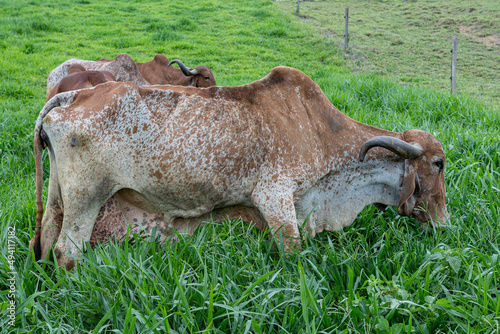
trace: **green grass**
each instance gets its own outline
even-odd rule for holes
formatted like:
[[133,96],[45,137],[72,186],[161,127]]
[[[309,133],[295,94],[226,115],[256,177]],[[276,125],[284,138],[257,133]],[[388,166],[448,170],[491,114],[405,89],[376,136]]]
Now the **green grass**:
[[[496,333],[500,332],[500,220],[499,216],[500,118],[492,105],[493,96],[483,102],[463,94],[452,96],[433,85],[431,73],[418,75],[431,84],[403,86],[392,75],[368,73],[352,74],[342,50],[290,12],[282,12],[282,4],[261,0],[236,2],[202,1],[45,1],[0,1],[0,230],[16,227],[16,318],[15,327],[8,326],[9,284],[7,233],[0,233],[0,326],[2,333],[149,333]],[[269,242],[269,236],[238,220],[200,228],[192,238],[180,238],[179,242],[167,246],[138,236],[122,244],[106,243],[84,253],[76,270],[68,273],[54,265],[52,258],[35,264],[27,249],[35,227],[35,175],[32,132],[37,114],[44,105],[46,78],[50,70],[71,57],[86,59],[113,58],[119,53],[128,53],[137,61],[149,61],[157,52],[182,60],[189,66],[210,65],[219,85],[238,85],[261,78],[277,64],[300,68],[319,84],[329,99],[345,114],[363,122],[395,131],[417,128],[432,132],[442,143],[447,156],[446,181],[450,228],[426,235],[412,219],[398,216],[393,207],[383,214],[372,207],[365,208],[350,228],[305,240],[302,253],[286,256]],[[411,68],[414,60],[402,57],[403,63],[394,63],[394,67]],[[49,164],[46,156],[44,160],[45,192],[47,188]],[[324,5],[332,3],[306,2],[300,6]],[[380,66],[374,57],[365,61]]]
[[[500,2],[496,0],[476,0],[466,1],[454,0],[440,1],[434,0],[410,1],[352,1],[346,2],[327,0],[300,3],[299,18],[320,35],[327,37],[332,44],[338,47],[343,47],[344,39],[344,24],[345,8],[349,7],[349,48],[345,58],[355,73],[375,73],[405,85],[417,87],[429,87],[444,92],[450,92],[451,58],[452,36],[458,36],[457,87],[457,94],[473,96],[497,108],[500,101]],[[296,13],[296,1],[279,1],[280,7],[288,13]]]

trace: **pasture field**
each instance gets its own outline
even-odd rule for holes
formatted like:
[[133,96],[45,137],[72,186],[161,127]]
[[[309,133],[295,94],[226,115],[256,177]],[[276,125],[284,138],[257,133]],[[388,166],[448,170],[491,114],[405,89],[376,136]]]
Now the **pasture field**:
[[[458,74],[457,93],[472,96],[498,108],[500,98],[500,2],[496,0],[473,0],[467,1],[453,0],[441,1],[437,0],[341,1],[325,0],[327,1],[307,1],[300,4],[299,18],[319,34],[328,38],[333,45],[343,48],[344,40],[344,24],[345,8],[349,8],[349,47],[345,57],[351,69],[357,73],[375,73],[404,85],[415,87],[429,87],[444,92],[450,92],[451,42],[453,36],[458,36]],[[289,13],[296,13],[296,0],[278,1],[283,10]]]
[[[0,332],[5,333],[408,333],[500,333],[500,202],[499,198],[500,162],[500,117],[494,106],[499,96],[489,92],[483,102],[462,93],[454,97],[433,82],[435,74],[425,71],[407,73],[405,81],[391,74],[400,66],[403,72],[417,64],[419,57],[411,57],[401,48],[401,62],[382,63],[370,54],[357,71],[330,37],[318,34],[318,29],[301,20],[285,7],[293,4],[258,0],[224,2],[216,0],[169,1],[65,0],[30,1],[0,0],[0,235]],[[137,61],[149,61],[157,53],[182,60],[188,66],[206,65],[212,68],[219,85],[239,85],[261,78],[277,65],[297,67],[317,82],[334,105],[353,119],[394,131],[416,128],[431,132],[440,140],[447,155],[446,180],[449,228],[427,234],[410,218],[400,217],[392,207],[383,213],[367,206],[350,227],[338,232],[321,234],[314,239],[305,239],[301,252],[287,256],[269,242],[268,235],[238,220],[202,227],[190,238],[180,238],[179,243],[162,245],[148,237],[134,236],[130,242],[101,244],[83,254],[78,267],[70,273],[60,269],[49,259],[36,264],[27,249],[35,229],[35,172],[32,134],[36,117],[44,104],[46,79],[50,70],[71,57],[86,59],[113,58],[120,53],[128,53]],[[44,196],[48,186],[49,162],[44,155]],[[15,326],[9,325],[11,301],[15,303]],[[10,254],[16,274],[11,279]],[[300,4],[306,6],[332,4],[319,2]],[[370,66],[388,71],[365,71]],[[489,91],[489,80],[484,79],[484,89]],[[420,85],[401,85],[414,80]],[[493,2],[473,0],[480,5]],[[448,19],[446,11],[439,18]]]

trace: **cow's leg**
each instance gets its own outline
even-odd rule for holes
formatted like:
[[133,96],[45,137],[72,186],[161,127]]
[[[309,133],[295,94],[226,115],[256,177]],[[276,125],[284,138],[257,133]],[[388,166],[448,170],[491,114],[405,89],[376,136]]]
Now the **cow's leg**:
[[[78,256],[83,249],[83,245],[90,240],[91,234],[101,207],[106,201],[110,195],[109,190],[102,187],[98,187],[92,190],[88,189],[76,189],[70,186],[69,189],[65,189],[64,202],[64,216],[61,231],[57,242],[54,248],[54,253],[57,259],[59,266],[64,266],[67,270],[71,270],[77,263],[74,257]],[[68,184],[74,184],[79,181],[75,181],[75,183],[68,182]]]
[[44,259],[46,257],[49,250],[52,247],[59,236],[63,220],[63,212],[62,208],[61,203],[57,202],[48,202],[46,207],[46,211],[42,221],[42,224],[40,240],[40,247],[41,252],[40,255],[40,259]]
[[288,180],[282,180],[279,182],[268,180],[258,182],[252,193],[252,202],[259,210],[267,222],[273,236],[278,245],[282,238],[285,252],[290,252],[294,250],[299,250],[301,241],[296,216],[295,207],[293,201],[293,191],[291,184]]

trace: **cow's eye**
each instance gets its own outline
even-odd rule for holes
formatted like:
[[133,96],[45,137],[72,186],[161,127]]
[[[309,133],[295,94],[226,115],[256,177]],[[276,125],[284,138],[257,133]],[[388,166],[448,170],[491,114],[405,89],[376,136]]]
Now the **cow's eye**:
[[211,78],[209,77],[204,77],[205,80],[209,80]]
[[435,164],[441,171],[444,167],[444,162],[442,160],[438,160],[434,162],[434,166]]

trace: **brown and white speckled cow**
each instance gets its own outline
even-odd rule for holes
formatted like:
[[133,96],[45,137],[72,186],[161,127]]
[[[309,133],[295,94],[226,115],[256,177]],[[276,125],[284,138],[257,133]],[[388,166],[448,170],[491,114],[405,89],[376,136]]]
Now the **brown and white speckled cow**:
[[[68,75],[69,70],[72,65],[78,64],[88,71],[106,71],[110,72],[116,77],[116,81],[132,81],[139,85],[146,85],[167,84],[198,87],[204,87],[215,86],[216,82],[212,72],[207,66],[199,66],[193,69],[189,69],[178,60],[169,61],[164,55],[158,54],[149,62],[143,63],[136,63],[128,54],[119,54],[114,60],[106,59],[101,59],[97,61],[91,61],[74,58],[66,61],[50,72],[47,81],[47,101],[50,93],[61,80]],[[170,66],[172,62],[178,63],[180,69]]]
[[[69,269],[76,265],[73,257],[92,235],[108,237],[110,232],[123,236],[128,222],[136,229],[156,227],[164,239],[175,230],[188,233],[204,219],[239,216],[261,228],[269,228],[275,237],[282,236],[285,250],[290,251],[300,246],[299,225],[309,216],[304,230],[312,236],[324,230],[338,230],[350,224],[364,207],[373,203],[397,206],[400,214],[414,217],[420,222],[439,226],[446,218],[444,175],[445,156],[439,141],[429,133],[418,130],[395,133],[360,123],[347,117],[332,105],[318,86],[304,73],[288,67],[277,67],[262,79],[243,86],[199,88],[175,86],[139,87],[133,83],[110,82],[89,89],[59,94],[42,109],[35,128],[35,151],[37,174],[37,228],[31,244],[37,258],[43,258],[56,240],[55,253],[59,264]],[[48,146],[51,167],[47,206],[43,219],[41,145]]]

